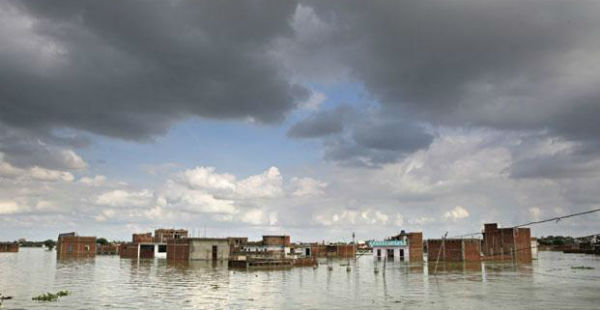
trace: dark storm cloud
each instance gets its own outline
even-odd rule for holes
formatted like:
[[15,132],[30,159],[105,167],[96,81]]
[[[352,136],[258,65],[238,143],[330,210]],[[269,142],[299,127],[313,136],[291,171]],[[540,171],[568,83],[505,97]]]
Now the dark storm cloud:
[[[390,111],[404,115],[408,113],[424,121],[453,126],[473,125],[505,129],[537,130],[547,128],[554,134],[582,138],[588,133],[600,131],[600,122],[586,121],[600,117],[600,95],[595,82],[600,78],[598,60],[600,52],[600,3],[593,1],[568,2],[563,1],[425,1],[372,2],[354,1],[332,2],[305,2],[328,28],[331,35],[296,43],[295,50],[306,46],[315,57],[323,57],[320,53],[333,56],[327,60],[337,63],[329,67],[335,68],[342,64]],[[290,57],[290,61],[297,61],[296,66],[302,67],[302,59]],[[574,111],[586,111],[586,115],[579,115]]]
[[313,138],[322,137],[342,132],[345,120],[352,116],[353,112],[352,108],[343,105],[331,110],[325,110],[314,113],[305,119],[296,123],[288,130],[287,135],[293,138]]
[[[596,84],[600,77],[600,1],[438,1],[420,0],[416,1],[303,1],[300,7],[289,1],[168,1],[120,3],[117,10],[112,3],[87,1],[52,2],[48,1],[18,1],[3,4],[5,25],[0,33],[0,123],[30,131],[48,131],[53,128],[72,128],[125,139],[144,140],[163,133],[176,121],[193,115],[220,119],[251,119],[268,124],[280,120],[309,94],[305,88],[291,81],[311,82],[338,79],[359,83],[380,105],[377,115],[348,120],[332,111],[319,112],[290,127],[289,138],[323,138],[326,158],[340,162],[374,165],[398,160],[412,151],[426,148],[434,138],[415,123],[454,127],[485,127],[500,130],[544,131],[550,135],[580,142],[593,160],[600,151],[598,136],[600,129],[600,92]],[[544,173],[544,167],[520,166],[518,159],[512,177],[556,176],[566,172]],[[574,163],[575,157],[563,163]]]
[[399,151],[405,153],[411,153],[420,149],[427,148],[433,141],[433,135],[424,131],[424,129],[411,123],[402,121],[387,121],[378,119],[367,123],[359,125],[355,130],[353,137],[354,141],[360,145],[373,149],[382,150]]
[[[341,74],[349,72],[352,79],[363,83],[366,89],[382,106],[382,115],[450,127],[485,127],[505,131],[546,132],[548,136],[557,136],[583,143],[592,160],[600,150],[597,132],[600,132],[600,92],[596,84],[600,77],[600,3],[593,1],[568,2],[564,1],[424,1],[377,2],[349,1],[337,2],[305,1],[303,18],[296,19],[305,24],[295,26],[297,40],[288,42],[288,60],[304,79],[311,79],[311,72],[302,68],[316,69],[312,59],[326,60],[318,66],[318,72],[337,70]],[[370,155],[353,142],[364,140],[363,146],[373,149],[393,148],[389,141],[369,127],[370,133],[357,127],[353,137],[340,140],[330,139],[326,154],[331,158],[342,158],[351,154]],[[511,176],[520,177],[573,175],[566,170],[551,169],[545,165],[534,167],[517,163]],[[320,29],[319,35],[307,36],[301,29]],[[576,157],[561,162],[568,166],[576,163]]]
[[2,160],[6,161],[17,167],[22,168],[37,166],[50,169],[59,170],[81,169],[86,166],[85,161],[78,156],[71,148],[76,148],[87,147],[90,143],[89,138],[81,134],[73,134],[67,135],[35,130],[16,129],[0,124],[0,152],[2,155]]
[[333,161],[344,166],[375,168],[379,167],[383,164],[391,163],[395,162],[404,157],[406,153],[387,150],[380,150],[366,147],[357,143],[353,140],[345,137],[340,136],[335,138],[324,141],[324,158],[327,160]]
[[350,127],[350,132],[346,135],[339,135],[333,138],[324,139],[325,151],[325,158],[348,166],[377,167],[383,164],[392,163],[402,159],[412,153],[419,150],[428,148],[433,141],[434,136],[421,127],[409,121],[388,120],[384,117],[379,115],[375,115],[367,120],[356,120]]
[[[221,119],[251,119],[267,123],[279,121],[301,100],[308,96],[307,89],[288,81],[277,63],[268,57],[271,41],[290,32],[288,21],[296,6],[294,2],[228,1],[164,1],[119,3],[88,1],[16,1],[4,6],[8,26],[24,32],[0,31],[3,40],[8,47],[0,50],[0,122],[19,128],[75,128],[99,134],[128,139],[146,139],[164,132],[176,120],[193,115]],[[30,23],[32,27],[24,27],[20,24]]]
[[418,150],[427,148],[433,142],[434,136],[422,127],[411,121],[390,118],[379,111],[359,110],[350,106],[342,105],[333,109],[316,112],[291,126],[287,135],[293,138],[321,138],[324,146],[324,158],[347,166],[378,167],[383,164],[395,162]]
[[597,177],[600,167],[600,161],[594,161],[593,158],[577,156],[558,155],[552,156],[542,156],[514,161],[510,168],[510,176],[513,178],[548,178],[552,179],[565,178]]

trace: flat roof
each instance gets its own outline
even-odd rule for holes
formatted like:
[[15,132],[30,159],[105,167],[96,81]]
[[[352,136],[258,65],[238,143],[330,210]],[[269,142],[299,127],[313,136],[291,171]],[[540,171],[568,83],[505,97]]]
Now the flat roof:
[[188,238],[178,239],[181,240],[185,240],[202,241],[226,241],[227,243],[228,239],[226,238],[212,238],[194,237],[190,237],[192,238]]

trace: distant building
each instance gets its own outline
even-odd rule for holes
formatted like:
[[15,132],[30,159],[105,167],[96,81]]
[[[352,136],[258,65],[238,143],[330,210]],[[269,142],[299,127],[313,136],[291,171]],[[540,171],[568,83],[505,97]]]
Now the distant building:
[[575,238],[575,248],[581,250],[596,250],[600,249],[600,234],[598,235],[591,235]]
[[155,238],[153,238],[151,233],[139,233],[135,234],[132,234],[132,242],[123,244],[120,245],[119,254],[121,258],[143,259],[147,259],[158,258],[165,259],[167,255],[167,247],[166,243],[155,242]]
[[290,252],[293,254],[299,257],[312,257],[314,253],[312,250],[313,244],[308,243],[303,243],[299,244],[292,244]]
[[178,239],[187,238],[188,236],[188,231],[184,229],[156,229],[154,233],[154,242],[159,243],[166,243],[170,239]]
[[[356,247],[354,244],[340,243],[336,243],[322,244],[314,243],[308,248],[304,248],[304,252],[309,254],[305,256],[320,257],[331,257],[346,258],[355,257],[356,253]],[[301,251],[303,250],[299,249]]]
[[124,244],[121,244],[119,251],[120,258],[148,259],[156,258],[159,259],[165,259],[167,256],[167,245],[158,243],[128,243]]
[[167,240],[167,259],[171,261],[185,261],[196,260],[219,261],[229,260],[230,254],[230,244],[228,239],[224,238],[177,238]]
[[410,251],[407,240],[384,240],[382,241],[372,241],[368,243],[372,249],[374,258],[383,258],[391,260],[409,261],[409,257]]
[[230,253],[232,253],[240,251],[244,245],[245,245],[249,242],[247,237],[227,237],[228,242],[230,246]]
[[19,243],[17,242],[1,242],[0,245],[0,253],[6,252],[11,253],[15,253],[19,251]]
[[423,262],[423,249],[422,232],[413,232],[407,233],[401,229],[401,233],[382,241],[371,241],[367,244],[372,248],[374,258],[385,258],[389,260],[409,261],[416,262]]
[[108,243],[110,244],[100,245],[102,244],[97,244],[97,248],[96,253],[99,255],[118,255],[119,253],[120,244],[114,243]]
[[409,232],[407,233],[403,230],[401,230],[401,233],[397,235],[390,238],[392,240],[406,240],[408,244],[409,250],[409,260],[412,262],[423,262],[423,236],[422,232]]
[[481,261],[481,239],[427,239],[428,261],[429,263],[438,261],[447,262],[464,262]]
[[263,235],[262,240],[263,245],[267,247],[269,247],[273,249],[283,249],[287,247],[288,249],[290,246],[290,236],[288,235]]
[[498,228],[497,223],[486,223],[484,227],[482,247],[482,251],[486,260],[510,260],[518,262],[531,262],[532,258],[531,233],[529,228]]
[[262,253],[271,255],[275,255],[279,254],[283,256],[290,254],[291,250],[290,235],[263,235],[262,241],[256,242],[248,242],[242,246],[242,252],[257,253]]
[[151,232],[147,232],[149,233],[136,233],[132,234],[132,242],[137,244],[138,243],[153,243],[154,241],[154,239]]
[[91,257],[95,256],[96,252],[96,237],[86,237],[77,235],[74,231],[70,233],[65,233],[59,234],[57,243],[56,248],[58,258],[71,257]]

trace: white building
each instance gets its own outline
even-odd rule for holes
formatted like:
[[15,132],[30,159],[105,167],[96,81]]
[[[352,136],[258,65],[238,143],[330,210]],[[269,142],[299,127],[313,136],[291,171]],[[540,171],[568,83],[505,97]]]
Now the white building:
[[261,253],[284,253],[286,256],[290,254],[291,250],[289,246],[272,245],[268,245],[256,244],[249,243],[249,244],[242,246],[242,251],[244,252],[260,254]]
[[373,256],[376,258],[384,258],[390,260],[409,261],[410,254],[408,244],[406,240],[386,240],[382,241],[372,241],[368,243],[373,248]]

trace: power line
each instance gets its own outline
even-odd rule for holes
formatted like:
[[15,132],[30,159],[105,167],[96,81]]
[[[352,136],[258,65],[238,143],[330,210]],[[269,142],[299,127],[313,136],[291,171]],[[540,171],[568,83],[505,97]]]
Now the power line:
[[587,211],[576,213],[571,214],[559,217],[552,218],[544,220],[539,221],[535,221],[524,224],[518,225],[511,228],[516,228],[526,226],[534,225],[552,221],[559,222],[561,219],[573,217],[582,215],[589,214],[600,211],[600,207],[599,209],[595,209]]
[[[586,211],[570,214],[558,217],[555,217],[543,220],[529,222],[524,224],[517,225],[512,227],[507,227],[510,228],[516,228],[540,224],[553,221],[557,223],[561,220],[567,218],[584,215],[593,213],[598,212],[600,212],[600,208],[596,209]],[[474,232],[476,233],[471,233],[459,235],[451,237],[452,238],[462,238],[466,237],[479,235],[483,233],[481,232]]]

